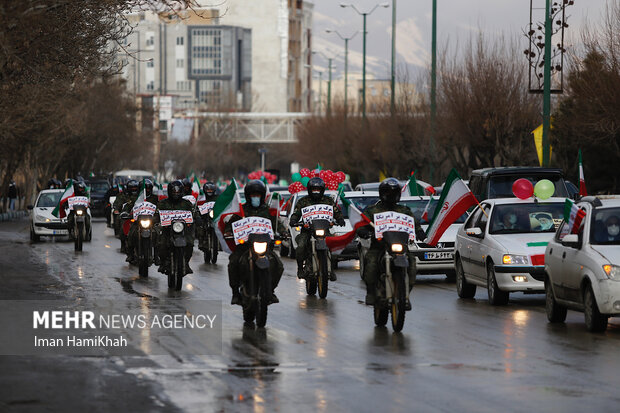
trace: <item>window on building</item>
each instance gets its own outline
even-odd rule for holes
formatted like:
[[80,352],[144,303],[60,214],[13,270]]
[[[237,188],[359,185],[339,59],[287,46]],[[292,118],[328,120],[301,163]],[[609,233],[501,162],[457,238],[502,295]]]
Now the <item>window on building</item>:
[[199,91],[199,100],[207,105],[211,107],[216,107],[221,105],[221,94],[222,82],[219,80],[200,80],[198,85]]
[[197,29],[191,29],[190,34],[192,36],[191,43],[190,57],[192,61],[191,75],[201,75],[222,74],[222,50],[221,45],[222,29]]
[[149,60],[148,62],[147,60],[146,67],[149,68],[153,68],[154,66],[154,62],[153,60]]
[[177,88],[177,90],[182,91],[187,91],[191,90],[191,81],[178,81],[176,82]]
[[183,68],[184,66],[184,59],[176,59],[176,67],[179,68]]
[[150,81],[152,82],[148,82],[146,88],[148,90],[154,90],[154,81]]
[[155,45],[154,44],[154,36],[151,36],[147,37],[146,41],[146,45],[147,47]]
[[390,90],[388,88],[384,88],[383,91],[383,95],[386,97],[390,96]]
[[179,45],[183,45],[184,43],[184,37],[177,37],[176,40],[176,44]]

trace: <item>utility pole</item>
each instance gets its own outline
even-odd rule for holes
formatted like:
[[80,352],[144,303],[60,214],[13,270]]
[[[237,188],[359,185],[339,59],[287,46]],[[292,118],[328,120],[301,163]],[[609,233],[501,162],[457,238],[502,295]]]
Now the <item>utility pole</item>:
[[550,159],[549,135],[550,127],[550,113],[551,77],[551,46],[552,32],[551,9],[551,0],[546,0],[545,15],[545,36],[544,79],[543,102],[543,136],[542,140],[543,152],[543,167],[548,167]]
[[160,96],[158,91],[154,98],[156,98],[154,115],[155,117],[154,121],[155,125],[154,132],[154,145],[153,168],[153,173],[157,174],[159,170],[160,157],[161,145],[161,138],[159,120],[159,115],[160,105],[159,98]]
[[396,23],[396,0],[392,0],[392,40],[391,63],[391,101],[390,105],[391,115],[394,116],[395,114],[395,51]]
[[432,56],[431,79],[431,127],[429,140],[430,162],[430,171],[429,175],[431,183],[433,181],[434,167],[434,141],[436,133],[436,80],[437,76],[436,67],[436,54],[437,10],[437,0],[433,0],[432,9]]
[[198,104],[198,98],[195,98],[195,102],[194,115],[195,119],[194,123],[194,142],[195,146],[198,142],[199,134],[199,125]]
[[343,36],[336,30],[326,29],[326,33],[334,33],[343,40],[345,41],[345,73],[344,78],[345,76],[344,99],[344,111],[345,125],[346,121],[348,110],[347,111],[348,105],[348,44],[349,40],[353,39],[360,31],[355,32],[352,36],[348,37]]
[[327,116],[331,116],[331,95],[332,75],[332,66],[333,58],[329,58],[328,60],[329,68],[328,87],[327,94]]

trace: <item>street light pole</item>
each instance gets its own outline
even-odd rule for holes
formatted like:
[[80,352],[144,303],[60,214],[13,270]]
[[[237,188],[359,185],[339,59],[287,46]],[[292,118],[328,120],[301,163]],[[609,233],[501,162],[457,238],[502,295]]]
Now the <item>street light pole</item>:
[[545,28],[544,73],[543,106],[543,135],[542,139],[543,153],[543,167],[548,167],[550,159],[549,137],[550,123],[550,113],[551,75],[551,41],[552,35],[551,0],[546,0],[545,17]]
[[327,97],[327,116],[331,116],[331,95],[332,75],[332,66],[333,58],[328,58],[329,70],[328,84]]
[[334,33],[338,35],[341,39],[345,41],[345,70],[344,101],[344,111],[345,123],[347,118],[348,92],[348,44],[349,40],[353,39],[360,31],[355,32],[352,36],[348,37],[343,36],[336,30],[326,29],[326,33]]
[[436,43],[437,21],[437,0],[433,0],[432,11],[432,56],[431,79],[431,127],[429,140],[430,162],[430,175],[429,173],[430,180],[432,183],[434,171],[434,142],[436,131],[436,79],[437,75],[436,70]]
[[396,31],[395,33],[396,25],[396,0],[392,0],[392,36],[391,67],[391,102],[390,106],[391,114],[393,117],[395,113],[395,43]]

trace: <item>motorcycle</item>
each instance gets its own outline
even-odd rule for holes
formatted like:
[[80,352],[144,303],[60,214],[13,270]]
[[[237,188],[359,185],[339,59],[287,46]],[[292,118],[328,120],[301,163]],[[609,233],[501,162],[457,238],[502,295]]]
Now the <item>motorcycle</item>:
[[116,198],[115,196],[111,196],[106,204],[104,208],[104,215],[106,218],[106,223],[108,228],[112,228],[113,226],[113,204]]
[[72,209],[71,214],[73,214],[73,230],[72,232],[74,240],[74,251],[82,251],[82,247],[84,240],[88,240],[89,236],[87,233],[87,206],[77,205]]
[[312,253],[310,258],[305,262],[306,278],[306,290],[308,295],[315,295],[318,289],[320,298],[326,298],[328,290],[328,281],[330,276],[331,264],[331,253],[326,243],[326,237],[332,224],[331,221],[324,219],[315,219],[308,224],[311,232],[311,247]]
[[137,250],[139,273],[140,277],[148,277],[148,269],[153,263],[153,236],[152,238],[154,221],[152,215],[139,215],[137,220],[138,224],[138,239]]
[[216,234],[215,229],[215,225],[212,219],[213,217],[213,212],[211,209],[208,213],[210,219],[203,219],[203,228],[204,232],[202,234],[203,239],[202,242],[203,248],[200,249],[203,251],[204,258],[204,262],[208,264],[209,263],[215,264],[217,261],[219,247],[219,241]]
[[377,282],[377,299],[374,305],[374,318],[376,326],[385,326],[387,322],[389,313],[391,315],[392,325],[395,332],[401,331],[404,325],[406,307],[406,303],[409,298],[409,278],[407,270],[409,266],[409,260],[407,255],[409,235],[407,232],[393,231],[388,231],[383,233],[383,238],[386,249],[381,261],[380,267],[384,269]]
[[253,233],[248,236],[247,242],[249,246],[249,273],[241,287],[243,314],[245,323],[253,323],[255,318],[257,327],[261,328],[265,326],[267,318],[268,307],[271,303],[270,299],[272,290],[272,283],[270,269],[269,257],[273,250],[275,244],[280,242],[272,240],[269,234],[265,233]]
[[169,266],[166,270],[168,278],[168,287],[175,290],[180,291],[182,287],[183,278],[186,272],[185,248],[187,244],[185,236],[185,232],[189,230],[188,226],[185,221],[176,219],[171,222],[170,229],[166,235],[169,237],[169,243],[172,247],[170,253],[169,262]]

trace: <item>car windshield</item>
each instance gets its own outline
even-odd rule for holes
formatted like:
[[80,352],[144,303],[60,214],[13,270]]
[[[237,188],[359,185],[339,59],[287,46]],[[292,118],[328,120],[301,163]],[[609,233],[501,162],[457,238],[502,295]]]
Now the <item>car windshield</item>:
[[[379,196],[368,196],[366,197],[347,197],[347,199],[355,205],[355,207],[361,211],[364,211],[368,206],[373,205],[379,201]],[[338,199],[338,207],[342,210],[344,218],[349,218],[349,208],[344,208],[343,205],[342,200]]]
[[90,184],[90,188],[91,192],[95,192],[99,193],[101,192],[106,193],[109,188],[109,183],[105,181],[101,181],[97,182],[91,182]]
[[540,203],[522,204],[512,204],[496,205],[492,212],[491,221],[490,234],[535,233],[550,233],[554,232],[563,220],[564,203]]
[[591,218],[591,244],[598,245],[603,245],[620,244],[620,207],[611,207],[609,208],[596,208],[592,217]]
[[39,198],[37,202],[37,207],[56,207],[62,194],[62,192],[53,192],[49,193],[42,193]]
[[[401,200],[400,204],[409,207],[412,211],[416,220],[422,225],[427,225],[430,223],[428,221],[422,218],[425,209],[428,203],[428,200],[420,199],[414,199],[412,200]],[[428,214],[428,218],[432,219],[434,212],[438,202],[438,199],[433,199],[429,207]],[[467,213],[465,213],[456,220],[455,223],[464,223],[467,218]]]
[[523,175],[503,175],[491,176],[490,181],[488,199],[503,198],[511,198],[515,197],[512,190],[512,186],[515,180],[522,178],[528,179],[534,187],[538,181],[542,179],[548,179],[554,184],[555,188],[554,197],[568,197],[568,193],[563,179],[560,175],[554,174],[546,174],[542,175],[533,175],[529,176]]

